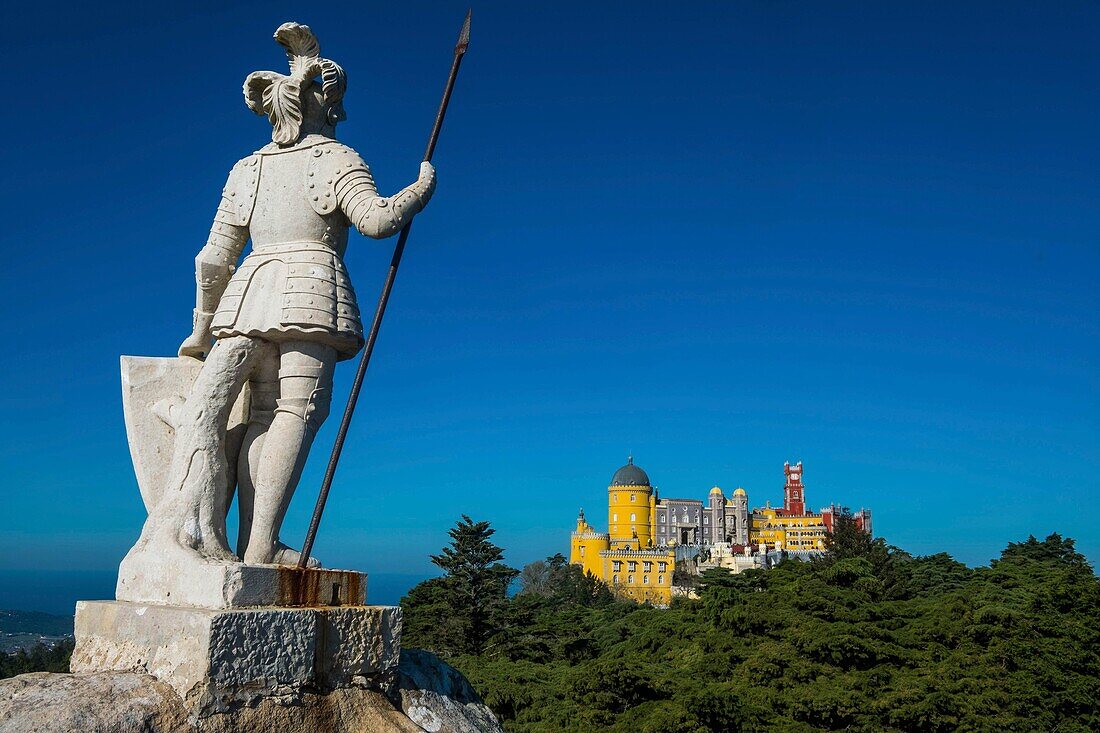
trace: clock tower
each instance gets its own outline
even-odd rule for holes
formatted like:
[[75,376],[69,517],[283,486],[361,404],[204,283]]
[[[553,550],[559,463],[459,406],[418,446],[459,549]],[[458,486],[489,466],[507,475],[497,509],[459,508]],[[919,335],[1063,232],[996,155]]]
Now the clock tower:
[[802,461],[793,466],[788,463],[783,464],[786,478],[784,493],[784,514],[801,516],[806,514],[805,508],[804,487],[802,480]]

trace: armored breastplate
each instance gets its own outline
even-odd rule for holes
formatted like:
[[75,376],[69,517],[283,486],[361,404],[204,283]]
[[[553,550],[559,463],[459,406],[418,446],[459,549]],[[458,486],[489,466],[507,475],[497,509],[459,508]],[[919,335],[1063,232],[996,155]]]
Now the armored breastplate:
[[318,179],[316,168],[312,163],[315,152],[322,152],[327,145],[294,148],[286,151],[261,152],[257,155],[259,171],[255,199],[249,227],[254,250],[263,250],[269,245],[278,245],[297,242],[318,242],[326,244],[341,257],[346,247],[349,223],[333,202],[323,215],[311,197],[331,196],[332,182]]
[[342,259],[347,243],[349,223],[336,201],[334,181],[356,161],[363,165],[354,151],[330,139],[312,135],[289,149],[270,146],[240,161],[231,173],[225,197],[235,225],[248,227],[253,249],[230,279],[210,326],[215,337],[246,336],[275,340],[313,340],[333,345],[340,360],[352,357],[362,345],[362,329],[355,294]]

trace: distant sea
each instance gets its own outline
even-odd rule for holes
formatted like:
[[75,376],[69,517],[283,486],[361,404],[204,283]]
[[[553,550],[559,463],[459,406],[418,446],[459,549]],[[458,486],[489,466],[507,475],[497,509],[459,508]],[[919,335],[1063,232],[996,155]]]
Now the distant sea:
[[[55,571],[12,569],[0,569],[0,609],[44,612],[61,615],[73,615],[77,600],[101,600],[113,598],[117,571]],[[404,594],[414,585],[431,576],[416,574],[382,573],[370,573],[368,579],[368,603],[375,605],[397,605]]]

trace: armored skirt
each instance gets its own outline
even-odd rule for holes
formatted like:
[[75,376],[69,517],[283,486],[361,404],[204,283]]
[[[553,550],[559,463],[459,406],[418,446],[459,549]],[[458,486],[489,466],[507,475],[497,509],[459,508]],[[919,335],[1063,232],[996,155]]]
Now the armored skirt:
[[294,242],[255,247],[232,276],[220,301],[212,322],[212,332],[215,337],[248,336],[276,342],[298,340],[326,343],[335,349],[340,360],[351,359],[364,344],[362,325],[354,291],[342,259],[336,251],[323,242]]

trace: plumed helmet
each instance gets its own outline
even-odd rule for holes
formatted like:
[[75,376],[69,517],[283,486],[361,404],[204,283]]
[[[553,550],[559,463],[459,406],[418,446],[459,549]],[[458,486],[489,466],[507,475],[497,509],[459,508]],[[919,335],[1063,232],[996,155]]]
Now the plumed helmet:
[[285,75],[270,71],[256,71],[246,77],[243,88],[246,104],[256,115],[267,116],[273,126],[272,140],[281,145],[290,145],[298,139],[303,118],[303,94],[319,76],[321,81],[321,92],[330,122],[343,118],[342,100],[346,90],[346,72],[332,60],[320,57],[319,43],[309,27],[295,22],[283,23],[275,32],[273,37],[285,50],[289,61],[290,75]]

